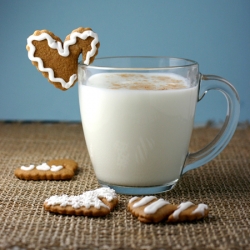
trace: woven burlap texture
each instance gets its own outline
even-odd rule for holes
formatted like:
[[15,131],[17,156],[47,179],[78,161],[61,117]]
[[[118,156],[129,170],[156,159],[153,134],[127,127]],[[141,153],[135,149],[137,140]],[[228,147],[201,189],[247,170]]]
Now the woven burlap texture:
[[[232,140],[223,152],[212,161],[200,168],[191,171],[184,175],[172,191],[156,196],[166,199],[175,204],[189,200],[195,203],[206,203],[210,209],[209,217],[201,221],[171,225],[164,222],[154,225],[142,224],[127,211],[126,207],[131,196],[119,195],[119,204],[114,211],[104,218],[92,218],[81,216],[66,216],[54,214],[44,211],[43,204],[46,198],[56,194],[78,195],[85,191],[95,189],[99,186],[93,171],[85,143],[81,124],[58,123],[54,124],[38,123],[7,123],[1,122],[0,128],[0,249],[158,249],[250,249],[250,126],[246,126],[237,130]],[[17,179],[14,175],[14,170],[23,165],[38,164],[57,158],[70,158],[76,160],[79,164],[79,170],[71,181],[25,181]],[[191,150],[199,149],[213,138],[219,131],[214,128],[206,127],[193,130]]]

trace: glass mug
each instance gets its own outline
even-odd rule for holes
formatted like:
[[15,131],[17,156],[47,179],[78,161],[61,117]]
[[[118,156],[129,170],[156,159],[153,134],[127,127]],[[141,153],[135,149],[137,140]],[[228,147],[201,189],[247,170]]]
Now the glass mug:
[[[152,194],[164,192],[173,188],[182,175],[188,171],[199,167],[210,161],[215,157],[226,147],[234,133],[238,123],[240,107],[238,94],[233,86],[226,80],[218,76],[200,74],[198,62],[186,59],[163,57],[110,57],[95,59],[92,65],[87,66],[80,62],[78,69],[79,98],[81,115],[83,129],[89,154],[97,179],[102,186],[108,186],[119,193],[135,195]],[[204,148],[194,153],[189,153],[189,145],[193,127],[196,105],[209,90],[217,90],[223,93],[227,101],[227,114],[223,125],[217,136]]]

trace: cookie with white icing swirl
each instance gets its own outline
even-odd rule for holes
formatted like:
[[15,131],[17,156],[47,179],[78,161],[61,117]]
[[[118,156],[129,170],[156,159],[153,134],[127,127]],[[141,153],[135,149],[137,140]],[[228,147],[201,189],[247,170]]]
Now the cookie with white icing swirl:
[[62,90],[66,90],[73,86],[77,80],[78,58],[81,53],[84,64],[88,65],[93,62],[94,59],[98,52],[98,49],[100,45],[97,34],[93,32],[91,28],[87,28],[79,27],[71,32],[66,38],[64,44],[59,37],[58,37],[48,30],[36,30],[32,35],[28,37],[26,49],[28,50],[28,57],[37,68],[48,80],[51,83],[56,87]]

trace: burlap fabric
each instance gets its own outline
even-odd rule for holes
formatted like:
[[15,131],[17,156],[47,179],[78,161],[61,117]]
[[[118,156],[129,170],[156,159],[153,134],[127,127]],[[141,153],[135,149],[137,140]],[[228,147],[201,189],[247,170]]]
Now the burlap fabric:
[[[56,215],[43,210],[43,203],[46,198],[56,194],[78,195],[85,191],[97,188],[98,184],[91,165],[85,144],[81,124],[7,123],[1,122],[0,128],[0,249],[145,249],[250,249],[250,126],[238,129],[229,145],[218,157],[201,168],[188,172],[172,191],[156,196],[164,198],[175,204],[189,200],[195,203],[206,203],[210,208],[210,214],[208,218],[197,222],[172,225],[161,223],[154,225],[142,224],[126,210],[127,203],[131,196],[121,195],[118,207],[109,215],[103,218],[94,218]],[[71,158],[77,161],[80,167],[75,177],[69,181],[25,181],[17,179],[12,172],[21,165],[38,164],[54,158]],[[192,150],[198,148],[210,141],[217,132],[217,129],[205,127],[194,131],[192,142]]]

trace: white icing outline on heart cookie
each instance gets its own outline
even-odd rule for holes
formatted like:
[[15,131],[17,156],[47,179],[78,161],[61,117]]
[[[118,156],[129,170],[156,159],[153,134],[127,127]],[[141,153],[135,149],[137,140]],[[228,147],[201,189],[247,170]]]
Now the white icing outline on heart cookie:
[[77,39],[76,40],[77,37],[83,40],[87,39],[88,37],[92,37],[94,38],[91,43],[91,50],[87,52],[86,57],[84,64],[88,65],[91,57],[95,55],[97,48],[96,46],[99,42],[97,34],[90,30],[87,30],[82,33],[76,32],[71,33],[70,35],[70,39],[64,42],[62,47],[62,43],[59,41],[54,40],[49,34],[45,33],[40,34],[39,36],[33,35],[29,36],[27,40],[27,45],[29,46],[28,57],[31,61],[36,61],[38,64],[38,69],[43,72],[47,72],[49,76],[49,79],[54,82],[60,82],[63,88],[67,89],[71,87],[71,86],[74,82],[76,80],[77,76],[78,75],[74,74],[70,77],[69,82],[65,82],[62,78],[55,78],[54,75],[54,70],[50,68],[44,68],[43,62],[41,58],[39,57],[34,57],[34,54],[37,48],[33,45],[32,41],[36,40],[37,41],[41,41],[45,39],[48,41],[49,48],[56,49],[61,56],[66,57],[68,56],[70,52],[69,50],[69,46],[75,44]]

